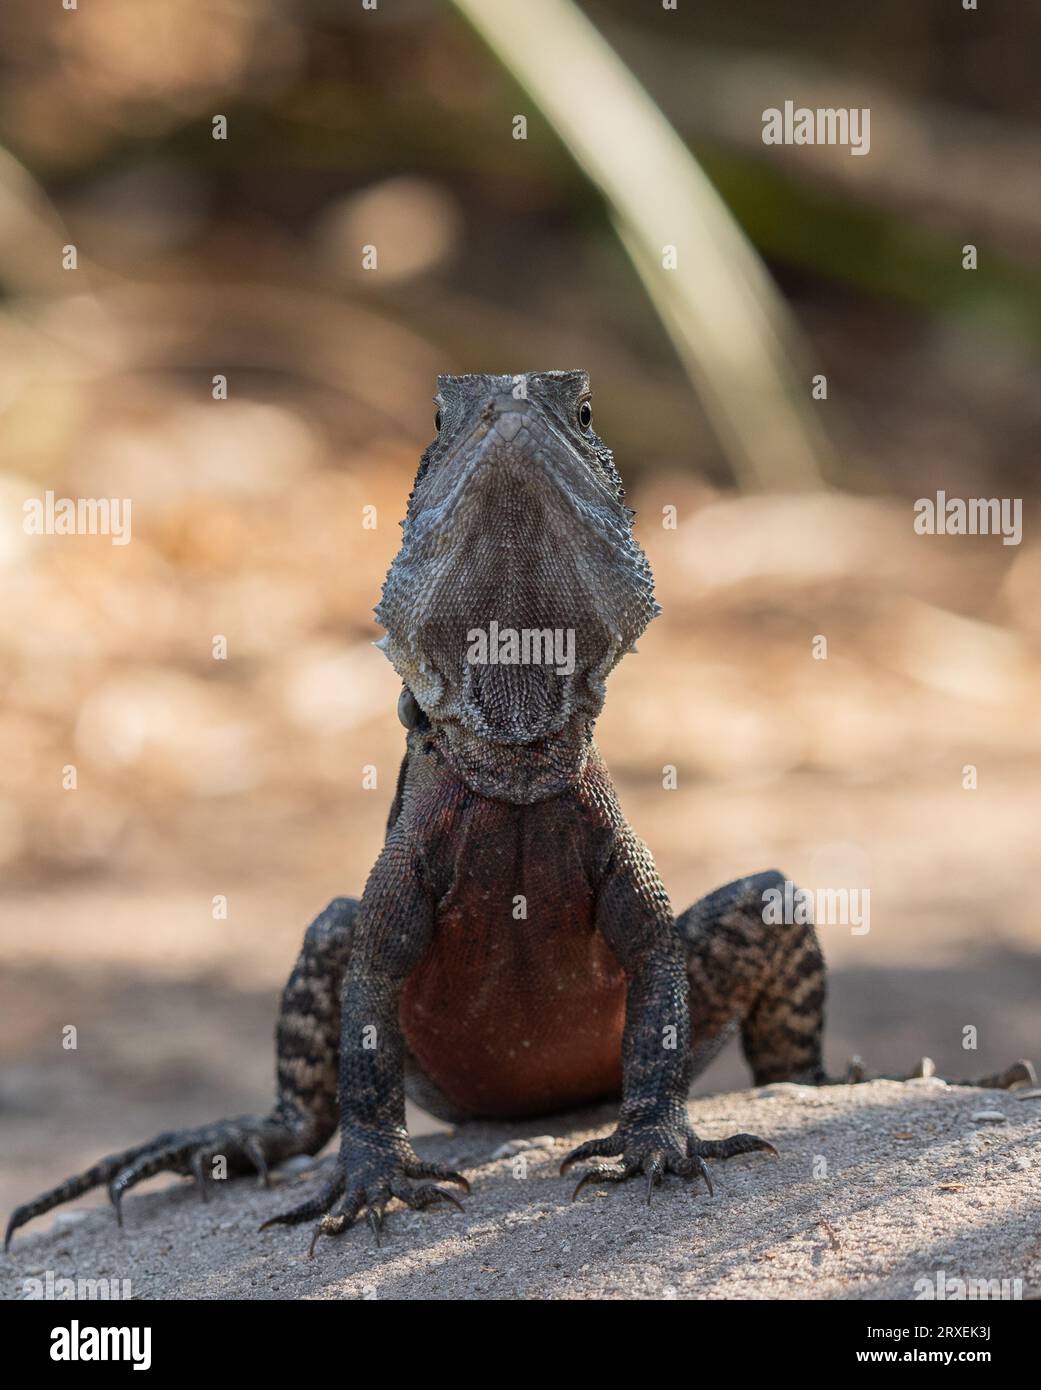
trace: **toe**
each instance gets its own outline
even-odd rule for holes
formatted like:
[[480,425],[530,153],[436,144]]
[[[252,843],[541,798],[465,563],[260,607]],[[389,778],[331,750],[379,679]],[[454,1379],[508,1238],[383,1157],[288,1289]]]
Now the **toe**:
[[405,1164],[404,1171],[407,1177],[415,1179],[430,1179],[453,1183],[462,1187],[465,1193],[469,1194],[471,1190],[470,1184],[466,1177],[446,1166],[430,1163],[417,1162]]
[[306,1201],[273,1216],[263,1223],[258,1229],[262,1231],[274,1225],[295,1225],[322,1215],[327,1212],[332,1205],[342,1193],[345,1185],[344,1180],[337,1175],[317,1194]]
[[597,1165],[586,1172],[582,1175],[573,1191],[571,1201],[576,1200],[583,1187],[589,1183],[612,1182],[622,1182],[630,1175],[626,1168]]
[[565,1157],[560,1166],[559,1172],[562,1175],[575,1164],[594,1157],[618,1156],[622,1151],[622,1143],[616,1133],[608,1136],[589,1140],[580,1145]]
[[163,1146],[146,1150],[117,1171],[108,1183],[108,1194],[117,1216],[117,1220],[122,1226],[121,1203],[125,1193],[142,1181],[160,1172],[169,1171],[183,1173],[187,1171],[187,1155],[183,1146],[175,1143],[168,1143]]
[[688,1144],[688,1151],[691,1156],[709,1159],[725,1160],[742,1154],[759,1151],[778,1157],[777,1149],[769,1142],[755,1135],[744,1133],[740,1133],[721,1140],[702,1140],[692,1137]]

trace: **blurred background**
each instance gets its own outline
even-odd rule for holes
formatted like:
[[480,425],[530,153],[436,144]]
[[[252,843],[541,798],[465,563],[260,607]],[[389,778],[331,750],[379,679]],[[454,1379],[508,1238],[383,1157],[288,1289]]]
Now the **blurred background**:
[[[583,4],[383,0],[374,12],[328,0],[93,0],[70,12],[55,2],[0,13],[0,683],[0,1031],[4,1209],[100,1156],[161,1129],[268,1106],[275,1002],[308,920],[334,895],[359,892],[380,844],[402,746],[394,672],[375,649],[373,613],[419,454],[431,437],[436,373],[589,368],[598,430],[616,452],[665,612],[613,677],[599,738],[631,822],[653,850],[677,911],[723,881],[776,864],[802,884],[871,888],[870,933],[822,930],[833,977],[827,1060],[835,1071],[856,1051],[877,1070],[909,1069],[924,1052],[956,1079],[1041,1053],[1038,792],[1041,757],[1041,554],[1034,531],[1041,398],[1041,136],[1036,68],[1041,10],[1009,1],[966,13],[955,0],[813,3]],[[762,111],[784,104],[871,107],[871,152],[762,144]],[[941,489],[951,496],[1024,498],[1024,541],[914,534],[913,501]],[[22,505],[45,494],[132,499],[133,538],[26,535]],[[701,1091],[746,1083],[735,1052],[698,1083]],[[962,269],[964,245],[978,246],[979,269]],[[962,1051],[964,1027],[978,1028],[978,1051]]]

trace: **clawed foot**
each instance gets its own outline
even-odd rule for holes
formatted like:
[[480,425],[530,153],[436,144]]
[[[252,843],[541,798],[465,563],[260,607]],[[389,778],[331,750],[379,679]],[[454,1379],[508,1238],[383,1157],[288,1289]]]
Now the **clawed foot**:
[[653,1190],[668,1172],[688,1180],[703,1176],[711,1196],[713,1189],[705,1159],[723,1160],[741,1154],[759,1151],[778,1156],[773,1144],[754,1135],[741,1133],[722,1140],[701,1140],[686,1123],[675,1121],[662,1124],[620,1125],[613,1135],[587,1141],[575,1149],[563,1161],[560,1168],[561,1175],[575,1164],[595,1157],[620,1157],[620,1166],[597,1164],[582,1175],[572,1194],[573,1201],[587,1183],[622,1182],[641,1173],[647,1177],[646,1200],[650,1203]]
[[321,1235],[338,1235],[351,1226],[363,1210],[379,1245],[381,1240],[385,1208],[394,1197],[413,1210],[422,1210],[439,1201],[448,1202],[463,1211],[462,1205],[454,1194],[437,1185],[435,1180],[457,1184],[468,1194],[471,1187],[465,1177],[444,1166],[422,1162],[406,1142],[383,1146],[361,1145],[340,1150],[335,1174],[314,1197],[266,1221],[259,1230],[280,1224],[297,1224],[320,1216],[309,1247],[310,1258]]
[[[983,1089],[1012,1089],[1024,1086],[1037,1086],[1038,1080],[1034,1064],[1029,1059],[1020,1059],[1000,1072],[977,1080],[951,1083]],[[828,1084],[858,1084],[870,1080],[895,1080],[904,1081],[933,1077],[937,1074],[935,1064],[930,1057],[923,1057],[911,1073],[899,1076],[869,1073],[862,1059],[855,1055],[849,1061],[845,1075],[835,1079]]]
[[207,1201],[214,1159],[224,1158],[228,1175],[254,1171],[267,1186],[269,1166],[295,1154],[311,1151],[309,1147],[285,1125],[266,1117],[242,1116],[205,1126],[162,1133],[146,1143],[102,1159],[98,1164],[17,1208],[10,1218],[5,1235],[5,1252],[15,1231],[34,1218],[101,1185],[106,1186],[120,1226],[122,1222],[121,1202],[125,1193],[140,1182],[163,1171],[194,1177],[202,1200]]

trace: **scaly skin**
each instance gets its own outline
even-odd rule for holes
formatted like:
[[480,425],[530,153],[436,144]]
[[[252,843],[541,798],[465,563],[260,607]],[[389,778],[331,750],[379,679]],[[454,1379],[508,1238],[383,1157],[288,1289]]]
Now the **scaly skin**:
[[[576,1148],[561,1167],[599,1158],[577,1184],[645,1177],[648,1196],[667,1173],[709,1180],[705,1161],[774,1148],[754,1135],[702,1142],[690,1128],[686,1099],[691,1078],[737,1029],[756,1081],[827,1081],[821,1057],[825,969],[812,925],[766,926],[763,892],[784,883],[779,873],[762,874],[722,888],[675,919],[650,855],[626,822],[592,738],[607,676],[657,612],[649,565],[635,541],[612,458],[585,418],[589,382],[583,372],[507,377],[441,377],[438,436],[423,457],[377,615],[388,633],[381,646],[404,681],[398,715],[410,732],[384,844],[360,901],[337,898],[310,927],[283,996],[277,1032],[278,1097],[272,1112],[165,1135],[109,1159],[16,1210],[6,1232],[97,1185],[107,1184],[115,1206],[135,1183],[161,1170],[195,1176],[203,1193],[213,1156],[224,1155],[233,1174],[321,1150],[339,1121],[342,1143],[333,1174],[315,1196],[264,1224],[318,1220],[312,1240],[344,1230],[363,1212],[378,1235],[392,1197],[416,1209],[454,1198],[437,1180],[468,1186],[465,1177],[418,1159],[405,1130],[405,1093],[445,1119],[546,1113],[622,1092],[616,1131]],[[530,662],[474,662],[474,632],[488,632],[501,630],[571,633],[571,652],[535,650]],[[1021,1066],[994,1080],[1007,1085],[1029,1074]]]

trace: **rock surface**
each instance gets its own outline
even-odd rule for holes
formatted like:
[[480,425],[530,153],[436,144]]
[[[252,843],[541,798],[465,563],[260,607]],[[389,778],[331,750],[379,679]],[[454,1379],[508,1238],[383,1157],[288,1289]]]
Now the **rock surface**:
[[[938,1280],[1020,1280],[1024,1299],[1041,1294],[1041,1098],[953,1087],[929,1078],[909,1083],[879,1082],[819,1089],[787,1085],[701,1098],[691,1103],[692,1122],[703,1138],[750,1130],[777,1142],[780,1159],[754,1155],[711,1166],[715,1193],[670,1178],[646,1206],[642,1182],[586,1190],[576,1204],[569,1201],[575,1179],[557,1177],[558,1162],[574,1144],[611,1126],[612,1108],[527,1124],[480,1124],[416,1141],[420,1152],[466,1170],[474,1187],[463,1214],[446,1205],[418,1214],[392,1204],[381,1248],[364,1223],[338,1239],[322,1239],[309,1260],[310,1227],[256,1230],[262,1220],[315,1185],[329,1160],[285,1176],[275,1191],[264,1192],[250,1180],[236,1180],[203,1205],[188,1182],[126,1200],[123,1232],[108,1211],[97,1210],[70,1224],[51,1215],[19,1235],[0,1267],[0,1293],[9,1300],[58,1278],[129,1280],[133,1298],[149,1299],[813,1298],[912,1299],[928,1294]],[[983,1110],[1006,1117],[1001,1125],[977,1118]]]

